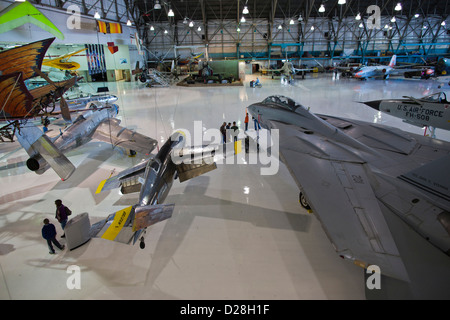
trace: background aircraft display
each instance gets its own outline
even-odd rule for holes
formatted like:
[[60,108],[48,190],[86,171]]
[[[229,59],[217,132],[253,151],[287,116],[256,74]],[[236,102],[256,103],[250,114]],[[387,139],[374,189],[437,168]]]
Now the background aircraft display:
[[417,66],[413,68],[410,66],[396,66],[396,62],[397,56],[393,55],[388,65],[363,66],[353,71],[353,77],[358,79],[365,80],[369,78],[377,78],[388,79],[392,75],[404,75],[407,77],[411,77],[416,75],[416,73],[420,73],[424,78],[428,78],[434,73],[431,68],[424,66]]
[[48,137],[37,127],[31,123],[25,124],[16,134],[18,140],[21,145],[26,151],[30,157],[26,162],[27,167],[38,174],[42,174],[50,167],[57,173],[62,180],[67,180],[75,170],[75,166],[63,154],[86,143],[93,139],[109,143],[114,147],[118,146],[123,148],[132,150],[148,156],[157,144],[156,140],[120,126],[120,120],[116,118],[118,111],[118,105],[102,104],[98,102],[89,102],[86,107],[86,111],[81,114],[72,124],[59,134],[52,138]]
[[363,103],[377,110],[402,119],[406,122],[421,127],[427,127],[431,132],[431,136],[435,139],[435,129],[440,128],[446,130],[450,130],[450,104],[445,93],[443,92],[439,92],[420,98],[408,97],[404,97],[404,99],[392,99],[368,101]]
[[312,211],[321,223],[323,229],[339,255],[366,269],[373,265],[379,268],[382,285],[379,291],[366,289],[366,298],[450,299],[450,250],[450,143],[406,132],[395,128],[367,122],[311,113],[303,106],[288,98],[281,96],[272,96],[259,103],[248,106],[249,113],[259,121],[262,127],[271,131],[278,130],[280,158],[287,167],[299,188],[301,203]]
[[61,70],[67,70],[71,71],[76,70],[80,68],[80,64],[76,62],[70,61],[69,62],[70,57],[74,56],[74,55],[86,50],[86,48],[58,57],[49,59],[44,59],[42,65],[54,68]]
[[[125,194],[139,192],[139,203],[112,214],[105,219],[91,226],[91,236],[129,244],[140,240],[140,248],[144,249],[145,245],[143,234],[147,227],[171,217],[175,204],[162,204],[170,190],[174,180],[178,178],[182,182],[216,169],[216,165],[214,161],[214,148],[186,148],[184,133],[177,131],[171,135],[158,152],[155,157],[123,171],[116,176],[103,181],[95,193],[120,187],[121,193]],[[180,162],[178,157],[183,157],[188,161]]]
[[295,75],[300,72],[308,72],[313,71],[313,69],[307,68],[295,68],[292,62],[288,61],[285,61],[282,67],[278,69],[267,69],[263,68],[259,70],[264,74],[272,74],[272,79],[274,75],[283,75],[289,78],[291,78]]

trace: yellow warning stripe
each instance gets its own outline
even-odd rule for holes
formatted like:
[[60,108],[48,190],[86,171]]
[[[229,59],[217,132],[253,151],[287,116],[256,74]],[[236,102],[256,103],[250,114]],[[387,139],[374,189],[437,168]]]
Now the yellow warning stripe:
[[115,239],[122,229],[126,221],[127,220],[132,208],[132,206],[126,208],[115,213],[115,215],[114,219],[112,223],[104,233],[101,237],[101,238],[113,241]]
[[101,181],[101,182],[98,187],[95,193],[96,194],[100,193],[105,184],[107,180],[106,178],[105,180]]

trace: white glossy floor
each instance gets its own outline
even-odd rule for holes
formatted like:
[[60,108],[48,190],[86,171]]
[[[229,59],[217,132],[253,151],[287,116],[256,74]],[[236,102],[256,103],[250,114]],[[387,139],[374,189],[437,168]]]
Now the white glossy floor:
[[[92,142],[66,155],[78,168],[68,181],[61,181],[51,169],[40,176],[28,170],[24,163],[28,157],[17,143],[0,145],[0,299],[302,299],[364,299],[364,281],[362,269],[338,257],[316,218],[305,211],[298,203],[298,190],[286,167],[281,164],[276,175],[262,177],[259,164],[219,165],[217,170],[183,183],[176,180],[165,203],[176,203],[173,218],[148,228],[145,249],[95,238],[74,251],[57,251],[57,255],[50,255],[41,234],[42,220],[47,217],[54,223],[60,236],[61,228],[54,218],[54,200],[60,198],[75,214],[89,212],[91,224],[122,208],[137,203],[137,195],[120,196],[116,191],[94,194],[99,182],[109,176],[112,170],[118,172],[139,162],[141,158],[128,158],[124,152],[105,143]],[[192,130],[194,121],[201,121],[204,129],[219,128],[222,122],[238,121],[242,130],[246,107],[272,94],[286,95],[311,108],[312,112],[329,114],[383,123],[423,135],[422,129],[405,124],[400,120],[377,112],[356,101],[407,96],[419,97],[439,90],[437,81],[413,80],[371,80],[335,79],[329,74],[300,80],[292,86],[261,76],[263,88],[250,88],[248,83],[257,76],[248,75],[243,87],[190,88],[175,86],[164,88],[146,88],[140,83],[108,83],[110,91],[118,95],[122,124],[141,133],[158,139],[161,145],[176,128]],[[79,266],[81,271],[81,289],[68,289],[66,283],[71,274],[66,272],[70,265]],[[450,140],[450,133],[437,130],[438,138]]]

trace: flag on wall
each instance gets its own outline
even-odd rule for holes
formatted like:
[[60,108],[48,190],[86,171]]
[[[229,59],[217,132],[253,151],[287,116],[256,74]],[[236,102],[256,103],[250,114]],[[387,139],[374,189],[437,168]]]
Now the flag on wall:
[[98,31],[102,33],[122,33],[122,28],[120,23],[111,23],[97,20],[97,23]]

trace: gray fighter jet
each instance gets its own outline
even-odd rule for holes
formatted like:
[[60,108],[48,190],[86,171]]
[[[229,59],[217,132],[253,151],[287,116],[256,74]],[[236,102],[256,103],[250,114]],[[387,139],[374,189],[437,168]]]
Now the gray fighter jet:
[[325,232],[338,254],[367,270],[368,266],[377,265],[381,272],[381,289],[366,288],[366,298],[450,298],[450,162],[450,143],[405,132],[399,129],[372,123],[312,113],[303,106],[284,96],[270,96],[261,102],[250,105],[247,111],[258,120],[262,127],[272,131],[279,130],[279,156],[289,170],[300,190],[300,202],[314,213],[320,221]]
[[421,127],[427,127],[431,132],[431,136],[435,138],[435,129],[438,128],[450,130],[450,104],[444,92],[439,92],[421,98],[407,97],[403,97],[406,99],[396,99],[378,100],[363,102],[365,104],[375,109],[385,113],[402,119],[406,122]]
[[184,133],[177,131],[166,141],[154,158],[145,161],[131,168],[125,170],[113,177],[101,182],[96,193],[120,187],[123,194],[139,192],[139,203],[124,209],[110,215],[105,219],[93,225],[90,232],[91,236],[128,244],[134,243],[139,239],[141,249],[146,248],[143,235],[147,227],[171,217],[175,204],[163,204],[172,186],[174,179],[178,178],[182,182],[215,169],[214,155],[218,148],[212,146],[203,148],[188,148],[184,146],[185,142]]
[[94,139],[109,143],[111,143],[114,147],[119,146],[123,148],[132,150],[145,155],[150,154],[157,144],[156,140],[120,126],[120,120],[116,118],[118,111],[118,106],[114,104],[104,104],[97,101],[88,103],[84,112],[68,127],[57,136],[50,138],[37,127],[30,122],[26,123],[26,120],[20,120],[24,122],[16,135],[19,142],[26,151],[30,157],[26,162],[28,169],[42,175],[50,166],[59,176],[63,180],[67,180],[75,170],[75,166],[68,160],[64,153],[76,148]]

